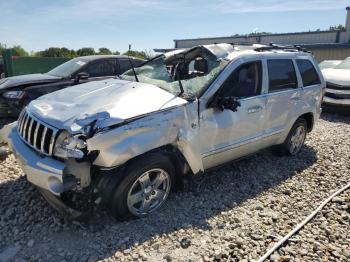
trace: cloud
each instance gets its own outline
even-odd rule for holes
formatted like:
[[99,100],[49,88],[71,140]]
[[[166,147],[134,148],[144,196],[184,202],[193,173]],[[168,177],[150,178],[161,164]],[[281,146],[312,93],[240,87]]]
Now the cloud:
[[168,10],[174,7],[175,3],[169,1],[157,0],[83,0],[57,0],[53,1],[33,0],[26,2],[22,2],[22,0],[12,0],[8,1],[0,2],[0,10],[2,10],[2,17],[6,17],[15,22],[20,22],[25,25],[28,23],[32,25],[35,24],[47,24],[51,22],[68,21],[86,21],[107,20],[112,17],[115,19],[122,19],[131,15],[147,14],[156,11]]
[[331,10],[345,8],[350,2],[346,0],[307,0],[309,1],[301,0],[259,0],[249,1],[238,0],[234,1],[230,0],[221,0],[215,5],[215,9],[223,13],[258,13],[275,12],[298,11],[326,10]]
[[64,0],[57,3],[41,7],[36,10],[37,13],[43,15],[52,15],[52,19],[87,20],[91,20],[101,18],[107,18],[111,16],[118,17],[124,17],[132,14],[145,13],[157,10],[164,10],[169,8],[173,4],[170,2],[159,0],[116,0],[112,1],[108,0],[87,0],[83,1],[73,0]]
[[[0,8],[3,22],[0,25],[1,42],[5,42],[9,45],[20,44],[29,49],[39,50],[47,46],[53,46],[66,45],[71,48],[79,46],[91,46],[93,41],[89,41],[97,35],[106,37],[109,32],[132,31],[136,31],[144,26],[140,21],[150,20],[156,15],[160,13],[166,13],[170,10],[183,5],[178,2],[159,0],[59,0],[52,1],[42,0],[20,0],[0,1]],[[106,42],[116,36],[108,36],[108,39],[99,39]],[[128,24],[130,28],[125,29]]]

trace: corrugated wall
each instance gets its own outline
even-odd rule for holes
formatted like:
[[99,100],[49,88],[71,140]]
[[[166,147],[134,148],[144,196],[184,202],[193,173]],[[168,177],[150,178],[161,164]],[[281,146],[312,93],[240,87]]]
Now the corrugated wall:
[[345,41],[346,35],[346,31],[322,31],[320,32],[291,33],[289,34],[277,34],[256,36],[224,37],[213,38],[209,38],[187,39],[175,40],[175,48],[189,48],[197,45],[201,45],[219,43],[259,43],[271,43],[288,45],[297,44],[304,44],[327,43],[341,43]]
[[[328,32],[291,34],[270,35],[258,37],[250,37],[246,38],[242,37],[233,37],[213,38],[193,39],[175,40],[176,46],[178,48],[189,48],[197,45],[201,45],[219,43],[237,43],[241,42],[260,43],[268,43],[272,42],[278,44],[286,45],[299,44],[303,45],[314,53],[315,57],[318,62],[325,60],[341,60],[350,57],[350,46],[345,46],[337,43],[345,41],[346,35],[346,31],[328,31]],[[321,44],[311,45],[314,43],[323,43]]]
[[345,32],[340,32],[339,39],[339,43],[347,43],[348,41],[347,36],[347,32],[343,31]]
[[320,62],[324,60],[342,60],[348,57],[350,57],[350,47],[348,48],[324,48],[320,49],[314,48],[316,49],[310,48],[310,49],[313,53],[317,61]]
[[335,43],[336,41],[337,36],[337,32],[322,32],[324,33],[295,34],[277,35],[265,36],[261,37],[261,42],[264,43],[268,43],[272,42],[276,44],[282,44],[286,45],[291,44],[304,44],[325,43]]

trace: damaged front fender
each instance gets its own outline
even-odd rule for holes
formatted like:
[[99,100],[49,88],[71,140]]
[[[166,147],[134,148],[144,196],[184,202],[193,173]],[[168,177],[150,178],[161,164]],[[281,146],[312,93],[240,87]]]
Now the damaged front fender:
[[201,159],[198,130],[198,101],[193,102],[171,108],[151,114],[113,129],[97,133],[91,138],[87,140],[87,147],[89,151],[99,150],[99,154],[93,164],[98,166],[109,167],[114,167],[119,166],[134,158],[152,150],[168,145],[173,145],[182,153],[193,173],[197,173],[203,170],[203,164]]

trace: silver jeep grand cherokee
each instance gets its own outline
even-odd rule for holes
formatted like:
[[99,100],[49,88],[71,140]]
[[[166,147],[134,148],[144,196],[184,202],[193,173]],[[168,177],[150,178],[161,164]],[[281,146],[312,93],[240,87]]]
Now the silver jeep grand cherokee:
[[48,201],[56,208],[74,217],[79,215],[64,201],[69,194],[81,194],[91,197],[94,202],[105,205],[116,218],[124,219],[133,216],[145,216],[161,207],[174,187],[185,174],[197,174],[222,164],[271,146],[276,146],[281,154],[296,155],[302,147],[307,133],[311,131],[321,112],[320,107],[325,83],[312,55],[299,48],[285,48],[274,46],[233,46],[226,43],[173,51],[156,57],[138,68],[129,70],[118,78],[88,83],[68,88],[42,97],[30,103],[23,111],[18,121],[8,134],[9,143],[30,182],[38,187]]

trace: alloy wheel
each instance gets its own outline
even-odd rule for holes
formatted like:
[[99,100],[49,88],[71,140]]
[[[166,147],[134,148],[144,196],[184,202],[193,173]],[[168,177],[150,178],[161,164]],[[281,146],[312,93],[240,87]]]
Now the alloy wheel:
[[138,216],[144,216],[154,211],[163,205],[168,196],[170,192],[171,180],[170,175],[166,171],[162,169],[156,168],[157,169],[152,169],[141,174],[131,187],[128,193],[127,200],[127,205],[129,210],[133,215]]
[[304,142],[306,135],[306,130],[304,126],[298,126],[294,131],[290,139],[289,148],[290,153],[293,155],[297,153],[301,148]]

